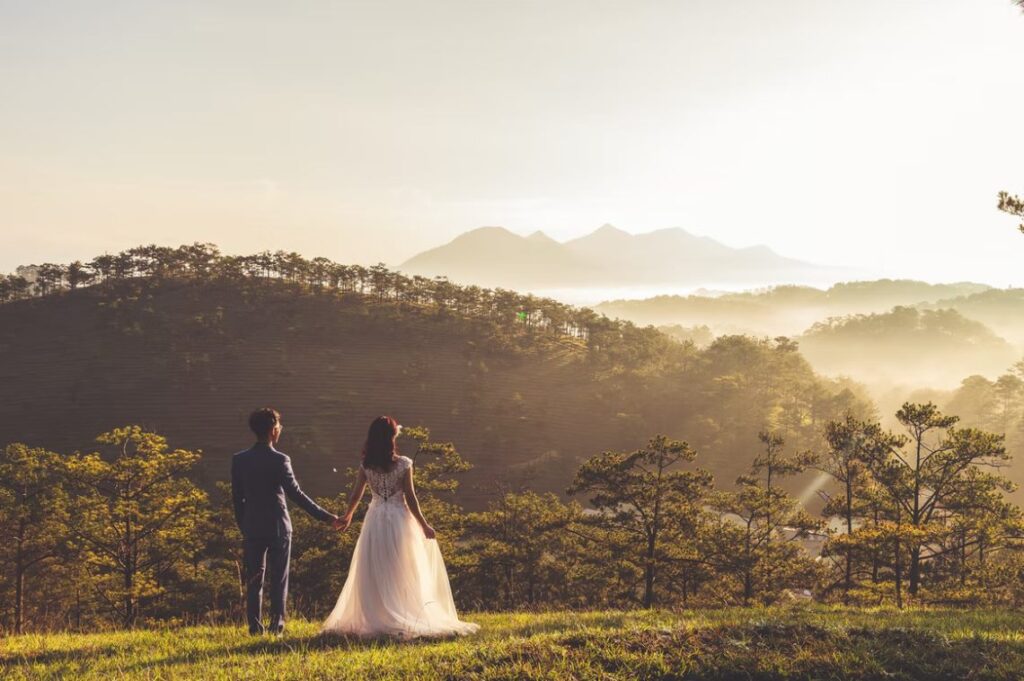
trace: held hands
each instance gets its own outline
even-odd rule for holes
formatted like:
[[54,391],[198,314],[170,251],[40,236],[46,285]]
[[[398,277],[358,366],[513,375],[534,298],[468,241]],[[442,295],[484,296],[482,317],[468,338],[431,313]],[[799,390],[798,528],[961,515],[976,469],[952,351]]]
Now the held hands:
[[429,524],[424,524],[423,529],[426,539],[436,539],[436,532]]

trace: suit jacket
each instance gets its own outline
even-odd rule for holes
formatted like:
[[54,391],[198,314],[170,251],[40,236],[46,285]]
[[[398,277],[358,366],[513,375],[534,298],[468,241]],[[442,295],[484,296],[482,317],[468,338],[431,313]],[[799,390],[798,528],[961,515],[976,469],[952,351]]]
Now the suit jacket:
[[286,501],[286,495],[314,518],[323,521],[331,521],[333,516],[321,507],[302,491],[294,475],[289,457],[269,444],[257,442],[250,449],[234,454],[231,468],[232,496],[236,520],[244,538],[270,538],[291,535],[292,527]]

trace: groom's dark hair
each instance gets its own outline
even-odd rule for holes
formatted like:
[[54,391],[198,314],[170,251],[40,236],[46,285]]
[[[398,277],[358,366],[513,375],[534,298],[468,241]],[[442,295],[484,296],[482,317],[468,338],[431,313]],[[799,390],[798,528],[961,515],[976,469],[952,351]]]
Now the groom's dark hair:
[[259,439],[265,439],[269,437],[272,430],[280,421],[280,414],[274,409],[269,407],[265,407],[256,410],[251,413],[249,419],[249,427]]

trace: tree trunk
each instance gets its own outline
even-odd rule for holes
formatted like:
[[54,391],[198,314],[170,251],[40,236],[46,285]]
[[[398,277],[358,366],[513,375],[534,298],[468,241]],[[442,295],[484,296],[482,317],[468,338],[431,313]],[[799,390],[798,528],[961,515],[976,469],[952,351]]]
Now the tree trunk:
[[653,606],[654,598],[654,568],[652,563],[648,560],[645,566],[645,590],[643,600],[643,608],[650,608]]
[[654,603],[655,568],[654,561],[656,542],[655,536],[652,533],[648,540],[645,568],[645,589],[643,601],[644,608],[651,608]]
[[15,592],[14,615],[14,630],[15,634],[23,634],[24,607],[24,583],[25,573],[23,547],[26,528],[26,523],[24,519],[20,519],[19,525],[15,563]]
[[124,584],[125,588],[124,607],[124,625],[129,628],[133,627],[135,620],[135,616],[134,601],[132,596],[133,578],[132,569],[126,568],[124,572]]
[[966,532],[962,531],[960,538],[960,583],[961,587],[965,586],[967,575],[967,560],[966,537]]
[[[910,519],[912,526],[917,530],[922,523],[920,504],[921,484],[921,470],[922,434],[917,434],[916,439],[916,453],[914,473],[914,485],[913,512]],[[911,548],[909,583],[908,593],[912,597],[916,597],[920,578],[920,558],[921,548],[920,544],[916,544]]]
[[514,568],[510,565],[506,565],[505,571],[506,573],[506,607],[510,609],[514,609]]
[[895,591],[897,606],[901,609],[903,608],[902,587],[902,581],[903,577],[902,570],[902,563],[900,542],[898,536],[895,541]]
[[744,581],[743,602],[745,606],[749,605],[753,595],[752,570],[753,570],[751,557],[752,551],[752,545],[751,526],[754,521],[753,514],[747,520],[746,532],[744,544],[744,559],[745,565],[743,575]]
[[24,571],[19,557],[16,565],[14,619],[14,632],[17,636],[23,633],[23,625],[24,613],[23,609],[24,603]]
[[918,544],[911,549],[909,572],[908,594],[912,597],[916,597],[920,581],[921,559],[920,561],[921,552],[921,548]]
[[135,606],[132,592],[133,588],[134,574],[134,559],[132,528],[130,516],[125,518],[125,565],[123,573],[124,586],[125,590],[124,603],[124,625],[130,628],[134,626],[135,620]]
[[845,568],[844,590],[843,603],[849,605],[849,594],[852,587],[852,545],[850,541],[852,534],[853,527],[852,494],[852,482],[850,474],[846,474],[846,503],[847,541]]
[[[879,580],[880,560],[879,554],[881,549],[873,546],[872,549],[872,584],[878,584]],[[873,510],[874,516],[874,527],[877,529],[879,522],[879,510],[876,505]]]

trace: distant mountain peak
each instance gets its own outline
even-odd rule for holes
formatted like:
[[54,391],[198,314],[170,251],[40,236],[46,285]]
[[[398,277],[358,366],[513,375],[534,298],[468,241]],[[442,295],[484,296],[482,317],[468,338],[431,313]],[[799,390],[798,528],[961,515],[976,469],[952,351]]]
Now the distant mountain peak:
[[523,237],[502,227],[482,227],[463,234],[448,244],[422,253],[403,263],[401,270],[414,274],[445,275],[454,281],[528,290],[539,287],[581,287],[601,285],[654,285],[659,284],[692,285],[791,279],[819,269],[815,266],[780,256],[764,246],[732,248],[706,236],[697,236],[678,226],[635,235],[607,223],[588,234],[559,243],[540,230]]
[[511,237],[522,238],[504,227],[500,226],[483,226],[471,230],[460,235],[453,241],[457,241],[467,239],[494,238],[494,237],[505,238]]
[[759,254],[767,256],[777,256],[777,253],[769,247],[762,244],[746,247],[741,249],[742,251],[753,254]]
[[559,243],[539,229],[531,234],[526,238],[531,241],[549,244],[555,244]]
[[628,237],[632,235],[620,229],[609,223],[605,223],[591,234],[591,236],[624,236]]
[[666,234],[678,234],[692,237],[696,237],[692,233],[681,227],[670,227],[659,229],[646,233],[649,235]]
[[635,238],[633,235],[607,223],[586,235],[564,242],[564,245],[571,249],[604,249],[628,242],[632,242]]

